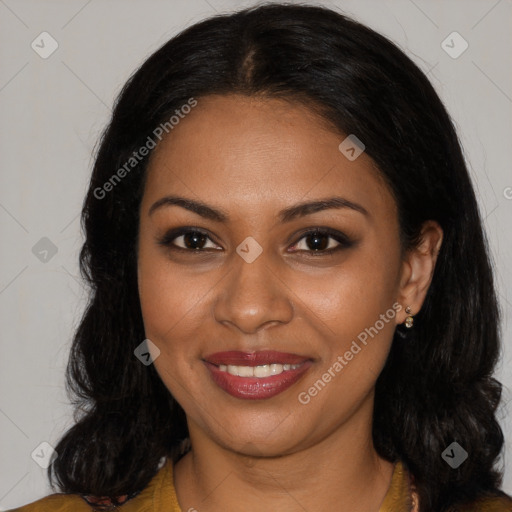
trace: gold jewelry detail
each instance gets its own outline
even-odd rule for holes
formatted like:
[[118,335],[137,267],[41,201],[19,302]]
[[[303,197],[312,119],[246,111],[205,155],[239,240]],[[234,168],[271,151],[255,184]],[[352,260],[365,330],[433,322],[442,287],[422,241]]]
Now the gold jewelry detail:
[[405,327],[408,328],[412,328],[414,320],[412,314],[411,316],[412,311],[409,305],[405,309],[405,311],[408,315],[405,320]]

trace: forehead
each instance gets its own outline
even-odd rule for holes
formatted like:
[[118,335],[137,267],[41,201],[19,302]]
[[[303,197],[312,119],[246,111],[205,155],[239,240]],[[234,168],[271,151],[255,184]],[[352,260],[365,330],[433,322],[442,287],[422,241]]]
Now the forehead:
[[199,98],[197,106],[181,120],[156,148],[149,163],[145,195],[156,201],[159,195],[178,193],[220,203],[244,204],[261,214],[262,203],[270,207],[306,199],[323,197],[337,193],[365,203],[371,208],[394,210],[394,204],[390,192],[371,159],[364,152],[352,162],[340,151],[339,146],[347,136],[333,129],[325,120],[301,103],[289,102],[281,99],[228,95]]

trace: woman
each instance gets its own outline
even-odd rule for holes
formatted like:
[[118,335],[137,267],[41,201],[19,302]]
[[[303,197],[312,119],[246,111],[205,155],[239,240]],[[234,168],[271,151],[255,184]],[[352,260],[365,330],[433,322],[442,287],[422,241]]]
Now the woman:
[[458,139],[448,114],[424,74],[392,42],[348,18],[325,8],[272,4],[202,21],[172,39],[145,62],[123,89],[99,149],[82,217],[86,238],[81,255],[81,267],[92,289],[90,302],[74,339],[67,376],[81,415],[55,448],[58,456],[48,470],[62,492],[17,509],[23,511],[107,509],[189,511],[247,510],[384,512],[512,511],[512,499],[499,490],[501,476],[495,465],[504,441],[495,416],[502,388],[492,375],[499,354],[498,309],[481,219]]

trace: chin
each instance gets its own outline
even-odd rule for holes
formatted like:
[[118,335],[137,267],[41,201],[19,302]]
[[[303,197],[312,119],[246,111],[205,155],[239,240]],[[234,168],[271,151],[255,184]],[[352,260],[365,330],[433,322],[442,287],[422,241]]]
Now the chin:
[[230,450],[247,456],[278,457],[296,451],[297,447],[305,444],[306,432],[298,431],[298,423],[289,420],[294,416],[290,414],[278,418],[274,416],[268,421],[262,421],[261,417],[255,422],[238,421],[222,428],[215,424],[213,430],[217,443]]

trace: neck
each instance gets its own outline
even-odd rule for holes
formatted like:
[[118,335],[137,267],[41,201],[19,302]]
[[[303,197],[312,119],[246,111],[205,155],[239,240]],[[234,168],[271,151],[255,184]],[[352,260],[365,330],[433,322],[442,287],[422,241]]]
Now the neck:
[[279,457],[259,457],[235,452],[213,441],[199,429],[190,428],[192,450],[176,463],[174,474],[176,491],[182,510],[198,510],[202,512],[227,511],[239,511],[242,504],[244,512],[259,512],[263,510],[277,510],[285,512],[302,512],[306,510],[336,510],[340,512],[378,512],[390,484],[394,465],[379,457],[374,448],[371,435],[371,406],[360,414],[355,415],[328,436],[305,447]]

